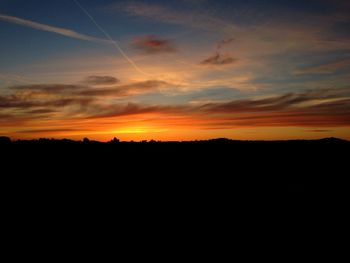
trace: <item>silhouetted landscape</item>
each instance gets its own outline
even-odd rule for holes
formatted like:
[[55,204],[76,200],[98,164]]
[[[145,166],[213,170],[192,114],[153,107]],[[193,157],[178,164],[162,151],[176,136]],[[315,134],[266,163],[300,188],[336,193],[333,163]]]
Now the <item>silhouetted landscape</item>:
[[[292,199],[314,198],[319,201],[321,196],[326,200],[347,193],[347,180],[348,154],[350,147],[350,141],[333,138],[317,140],[263,141],[240,141],[225,139],[217,139],[202,141],[168,142],[147,141],[137,142],[120,142],[117,138],[105,143],[85,139],[81,141],[48,139],[11,141],[8,137],[0,137],[0,148],[3,173],[2,177],[17,182],[28,191],[37,188],[51,194],[51,190],[64,196],[69,192],[78,195],[84,193],[101,197],[105,195],[112,196],[118,195],[121,199],[145,201],[150,199],[162,202],[185,200],[196,200],[201,204],[220,201],[220,205],[228,204],[230,200],[256,198],[269,196],[277,201],[280,197]],[[64,189],[65,193],[59,192]]]
[[349,0],[244,1],[240,0],[146,0],[115,0],[23,1],[0,1],[0,136],[0,148],[1,174],[9,199],[21,196],[21,202],[37,194],[39,200],[62,200],[85,200],[91,196],[91,202],[121,204],[159,204],[162,208],[180,202],[189,208],[211,205],[232,209],[232,204],[250,200],[264,203],[268,197],[284,206],[283,200],[298,201],[299,205],[309,200],[305,207],[313,207],[315,203],[337,203],[348,191],[348,170],[350,141],[350,61]]
[[[244,247],[245,258],[251,255],[261,258],[277,256],[280,261],[314,259],[317,254],[325,260],[325,252],[332,253],[332,262],[338,254],[328,248],[348,226],[339,224],[347,210],[349,197],[350,107],[350,0],[265,0],[66,0],[62,1],[26,0],[0,0],[0,168],[1,210],[5,249],[14,261],[18,257],[63,257],[66,251],[89,257],[98,252],[98,262],[110,255],[95,249],[103,246],[105,251],[117,251],[116,258],[121,258],[119,251],[127,253],[129,262],[137,257],[167,260],[182,256],[183,251],[197,261],[202,254],[207,261],[226,262],[229,257],[236,259],[237,243]],[[311,237],[324,243],[321,247]],[[192,260],[188,255],[180,260]]]

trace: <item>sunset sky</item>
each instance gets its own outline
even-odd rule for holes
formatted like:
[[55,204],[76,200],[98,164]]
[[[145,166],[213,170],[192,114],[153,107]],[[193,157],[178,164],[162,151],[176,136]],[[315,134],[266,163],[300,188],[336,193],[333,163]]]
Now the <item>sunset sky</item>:
[[235,139],[263,140],[282,139],[307,139],[329,137],[350,138],[350,0],[344,0],[168,0],[137,0],[133,1],[103,0],[0,0],[0,136],[9,136],[15,139],[47,138],[95,139],[104,141],[116,137],[125,140],[188,140],[224,137]]

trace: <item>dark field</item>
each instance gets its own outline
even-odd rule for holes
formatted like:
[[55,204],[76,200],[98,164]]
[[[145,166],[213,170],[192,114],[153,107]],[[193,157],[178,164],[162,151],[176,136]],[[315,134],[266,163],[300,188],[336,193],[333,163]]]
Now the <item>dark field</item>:
[[[208,235],[221,235],[238,231],[242,233],[259,231],[266,232],[261,236],[269,236],[272,229],[287,239],[295,238],[298,243],[308,241],[300,239],[300,235],[313,231],[315,237],[323,234],[318,229],[324,228],[329,219],[339,220],[344,217],[339,214],[346,210],[348,197],[348,159],[350,146],[349,142],[336,139],[327,139],[314,141],[248,142],[223,139],[193,142],[148,142],[140,143],[118,142],[101,143],[89,141],[79,142],[66,140],[10,141],[3,139],[0,146],[1,164],[2,211],[8,225],[12,225],[20,232],[29,232],[28,237],[35,236],[36,229],[50,229],[57,231],[57,235],[75,233],[83,239],[96,234],[90,231],[91,227],[104,236],[113,231],[120,233],[128,240],[133,240],[134,236],[143,236],[142,244],[148,244],[147,239],[157,234],[171,239],[176,236],[180,239],[192,234],[199,240]],[[244,238],[250,238],[243,233]]]
[[[345,220],[348,191],[348,159],[350,146],[349,142],[336,139],[328,139],[312,141],[250,142],[221,139],[208,141],[159,143],[155,142],[134,143],[122,142],[99,143],[90,141],[80,142],[66,140],[10,141],[2,139],[0,144],[1,162],[2,213],[5,220],[5,229],[11,233],[9,240],[17,240],[19,235],[25,236],[25,244],[32,242],[32,237],[41,236],[43,241],[54,239],[70,244],[75,248],[77,241],[81,244],[91,243],[94,248],[99,245],[110,248],[113,244],[110,239],[121,241],[123,249],[132,256],[136,254],[134,247],[144,256],[155,251],[148,249],[154,244],[152,239],[157,239],[157,247],[170,255],[180,253],[168,241],[186,246],[193,251],[193,243],[199,246],[231,251],[230,238],[235,238],[243,246],[252,242],[269,245],[269,238],[273,239],[280,252],[287,258],[309,250],[310,242],[315,239],[322,243],[326,239],[325,235],[342,232],[341,220]],[[213,260],[221,256],[214,253]],[[49,242],[43,246],[49,247],[53,244]]]
[[333,138],[313,141],[236,141],[224,139],[218,139],[206,141],[180,142],[125,142],[113,141],[106,143],[90,141],[50,140],[44,139],[32,141],[17,141],[11,142],[3,138],[0,147],[2,165],[2,178],[41,186],[47,189],[61,187],[65,188],[76,187],[79,191],[114,192],[143,196],[152,195],[171,197],[186,195],[204,196],[221,195],[225,198],[236,194],[251,195],[276,195],[287,196],[340,194],[347,190],[348,162],[350,142]]

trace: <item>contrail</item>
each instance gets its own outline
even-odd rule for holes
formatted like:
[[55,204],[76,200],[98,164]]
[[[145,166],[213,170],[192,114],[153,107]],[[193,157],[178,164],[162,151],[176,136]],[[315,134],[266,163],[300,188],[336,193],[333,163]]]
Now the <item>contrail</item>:
[[83,11],[96,26],[107,38],[107,39],[111,41],[111,42],[114,46],[120,53],[132,66],[136,70],[140,73],[144,75],[149,75],[147,76],[151,75],[145,72],[137,66],[135,62],[130,58],[128,56],[123,50],[117,42],[110,36],[108,32],[101,27],[94,18],[77,0],[73,0],[78,7]]
[[39,30],[45,31],[62,35],[68,37],[82,40],[95,42],[104,43],[111,43],[111,41],[109,40],[97,38],[83,34],[79,33],[69,29],[56,27],[36,22],[16,17],[3,14],[0,14],[0,20],[32,28]]

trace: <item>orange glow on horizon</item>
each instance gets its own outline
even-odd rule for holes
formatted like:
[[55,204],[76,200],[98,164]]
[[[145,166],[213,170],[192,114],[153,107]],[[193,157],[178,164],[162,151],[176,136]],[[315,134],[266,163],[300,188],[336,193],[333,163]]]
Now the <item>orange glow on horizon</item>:
[[69,139],[80,140],[85,137],[95,140],[104,141],[110,141],[114,136],[124,141],[158,140],[165,141],[200,140],[225,137],[230,139],[249,140],[254,140],[305,139],[317,139],[327,137],[337,137],[350,140],[350,136],[346,127],[332,127],[319,130],[306,127],[297,127],[293,126],[287,127],[264,127],[263,125],[254,127],[248,126],[228,126],[224,124],[226,120],[209,118],[196,116],[184,116],[154,113],[147,113],[128,116],[109,117],[94,119],[49,120],[32,122],[27,127],[23,125],[20,131],[9,127],[8,131],[5,135],[15,139],[59,138],[65,138]]

